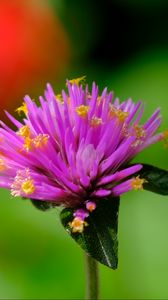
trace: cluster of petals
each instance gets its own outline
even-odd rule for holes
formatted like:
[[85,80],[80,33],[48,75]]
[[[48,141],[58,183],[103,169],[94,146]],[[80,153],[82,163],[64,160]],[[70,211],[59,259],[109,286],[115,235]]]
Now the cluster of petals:
[[[50,201],[55,205],[62,205],[79,209],[85,207],[85,211],[87,217],[87,203],[95,204],[105,197],[115,197],[133,189],[142,189],[144,179],[132,176],[142,168],[142,164],[129,165],[131,160],[142,150],[162,138],[162,133],[155,134],[161,122],[160,112],[158,108],[145,123],[141,124],[144,107],[141,101],[136,104],[130,99],[120,103],[119,99],[113,99],[113,93],[107,91],[106,87],[100,95],[97,85],[93,83],[91,91],[85,86],[75,81],[67,81],[67,92],[63,90],[61,95],[56,95],[48,83],[44,96],[39,97],[39,103],[37,103],[28,96],[25,96],[23,105],[17,110],[21,114],[25,114],[21,123],[7,112],[6,114],[15,126],[15,131],[2,122],[0,130],[0,187],[10,189],[13,196],[19,196],[36,200]],[[79,215],[81,211],[78,211],[76,218],[82,219]]]

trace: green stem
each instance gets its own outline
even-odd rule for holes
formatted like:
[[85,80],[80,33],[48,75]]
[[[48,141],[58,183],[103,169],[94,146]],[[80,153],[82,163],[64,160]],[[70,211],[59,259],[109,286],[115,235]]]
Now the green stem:
[[95,260],[91,257],[85,253],[86,267],[86,300],[98,300],[99,296],[99,279],[98,268],[98,264],[96,260]]

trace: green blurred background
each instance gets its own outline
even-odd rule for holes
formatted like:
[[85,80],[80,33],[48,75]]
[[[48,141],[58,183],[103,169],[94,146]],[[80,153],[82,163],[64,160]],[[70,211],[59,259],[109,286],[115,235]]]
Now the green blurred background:
[[[14,114],[14,109],[22,100],[24,94],[28,93],[33,97],[42,94],[47,81],[51,82],[58,93],[64,86],[65,79],[87,75],[87,80],[90,84],[94,80],[98,83],[101,89],[105,86],[115,91],[115,95],[123,100],[131,96],[135,101],[142,99],[145,104],[145,112],[144,117],[149,117],[158,105],[162,110],[163,120],[161,131],[168,127],[168,106],[167,97],[168,75],[168,23],[167,14],[168,4],[166,0],[103,0],[92,1],[58,0],[30,0],[1,0],[0,5],[0,93],[1,119],[7,121],[3,112],[4,107]],[[1,222],[0,231],[0,299],[84,299],[85,276],[82,250],[74,243],[61,226],[59,220],[59,211],[56,209],[46,213],[36,210],[29,201],[11,197],[9,191],[1,190],[0,218]],[[167,282],[168,272],[168,197],[164,197],[144,191],[142,192],[131,192],[123,196],[121,200],[119,223],[119,267],[117,271],[112,270],[100,265],[101,289],[101,299],[168,299],[168,286]],[[168,168],[168,151],[161,143],[146,150],[137,157],[136,161],[149,163],[161,167]]]

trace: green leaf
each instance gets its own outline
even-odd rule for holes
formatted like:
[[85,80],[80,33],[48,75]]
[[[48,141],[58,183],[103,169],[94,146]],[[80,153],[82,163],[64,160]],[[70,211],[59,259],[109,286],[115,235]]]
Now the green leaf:
[[146,179],[147,182],[143,184],[144,188],[144,189],[163,195],[168,195],[168,171],[166,170],[161,169],[147,164],[143,164],[143,168],[142,169],[138,174],[142,178]]
[[52,206],[51,202],[44,201],[38,200],[34,199],[36,200],[33,199],[30,199],[33,205],[38,209],[42,211],[45,211],[51,208]]
[[60,215],[61,221],[66,230],[71,236],[83,249],[88,254],[101,263],[113,269],[116,269],[118,264],[118,241],[117,236],[118,222],[119,198],[112,198],[110,199],[106,199],[98,201],[97,207],[90,215],[86,220],[89,225],[83,229],[85,230],[81,233],[73,233],[70,228],[69,224],[73,219],[73,210],[68,208],[63,209]]

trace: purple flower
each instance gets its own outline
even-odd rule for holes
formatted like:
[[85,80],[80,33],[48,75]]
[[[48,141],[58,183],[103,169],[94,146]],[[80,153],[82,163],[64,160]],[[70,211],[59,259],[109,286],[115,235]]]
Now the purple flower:
[[16,127],[16,131],[14,131],[1,122],[0,135],[0,186],[11,190],[11,195],[37,200],[50,201],[55,205],[62,205],[76,209],[74,222],[81,228],[77,231],[72,223],[70,224],[74,231],[81,232],[89,212],[95,209],[101,198],[118,196],[130,190],[142,189],[144,179],[137,177],[130,178],[130,176],[137,172],[143,167],[139,163],[129,167],[129,163],[140,151],[161,139],[164,134],[155,134],[161,122],[160,112],[158,108],[145,124],[140,124],[144,108],[141,101],[136,104],[130,99],[120,103],[118,99],[113,99],[112,92],[108,93],[106,88],[99,94],[97,85],[93,83],[91,93],[86,85],[85,89],[80,83],[80,79],[67,81],[68,92],[62,91],[61,95],[56,96],[49,83],[45,92],[45,97],[40,97],[40,107],[29,96],[25,96],[23,105],[17,109],[18,113],[26,113],[22,123],[7,113],[8,117]]

